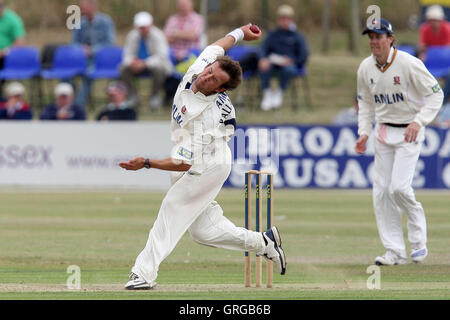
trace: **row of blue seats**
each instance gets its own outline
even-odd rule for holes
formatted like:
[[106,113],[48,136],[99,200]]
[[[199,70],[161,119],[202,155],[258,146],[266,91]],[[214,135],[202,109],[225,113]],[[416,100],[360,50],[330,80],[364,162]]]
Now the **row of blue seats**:
[[[119,77],[119,67],[122,61],[123,48],[118,46],[110,46],[102,48],[94,57],[94,68],[88,71],[87,64],[87,58],[81,46],[73,45],[63,45],[56,48],[53,58],[51,69],[46,70],[41,68],[40,55],[38,48],[27,46],[16,47],[12,48],[4,63],[4,69],[0,71],[0,78],[6,80],[24,80],[39,76],[45,79],[57,79],[61,80],[70,79],[80,75],[84,75],[92,79],[114,79]],[[235,60],[239,60],[240,57],[251,50],[256,50],[246,46],[236,46],[230,52]],[[197,49],[190,52],[198,56],[201,51]]]
[[[94,58],[94,68],[88,71],[87,64],[87,58],[81,46],[73,45],[63,45],[56,48],[53,58],[51,69],[41,69],[40,54],[37,48],[29,46],[13,47],[5,60],[4,69],[0,71],[0,79],[9,80],[24,80],[33,78],[39,76],[44,79],[49,79],[68,80],[80,75],[86,76],[92,79],[117,79],[119,76],[119,67],[122,61],[123,48],[118,46],[111,46],[105,47],[98,51]],[[242,57],[251,52],[258,52],[259,48],[254,46],[239,45],[232,48],[226,53],[235,60],[239,61]],[[305,67],[299,68],[299,76],[304,76],[306,73]],[[255,75],[254,72],[246,72],[243,77],[247,78]],[[198,56],[200,53],[200,49],[194,49],[189,52]],[[171,51],[171,57],[173,63],[174,61],[173,54]],[[181,75],[175,73],[175,76],[181,77]]]
[[[450,46],[434,46],[427,49],[425,65],[432,75],[437,78],[445,77],[448,72],[450,72]],[[416,48],[411,45],[401,45],[396,47],[398,48],[396,49],[404,51],[414,56],[416,55]]]

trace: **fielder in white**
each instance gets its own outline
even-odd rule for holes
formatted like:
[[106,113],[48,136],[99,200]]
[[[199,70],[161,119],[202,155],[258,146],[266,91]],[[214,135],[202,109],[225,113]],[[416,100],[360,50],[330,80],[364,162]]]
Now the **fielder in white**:
[[151,230],[145,247],[137,258],[131,272],[130,278],[125,288],[131,290],[155,288],[159,265],[169,255],[183,235],[188,230],[195,241],[204,245],[234,250],[251,251],[273,261],[278,267],[281,274],[285,274],[286,266],[285,255],[281,247],[281,240],[278,230],[274,227],[262,233],[247,230],[236,226],[223,215],[223,211],[215,199],[231,171],[231,152],[227,144],[235,129],[235,111],[225,91],[235,89],[242,80],[241,66],[223,53],[240,40],[258,40],[262,34],[260,30],[256,32],[250,31],[251,24],[236,29],[206,48],[186,73],[175,94],[172,111],[171,130],[171,138],[174,144],[170,159],[147,159],[140,157],[118,164],[123,168],[129,170],[138,170],[144,168],[151,168],[172,171],[172,184],[163,200],[156,220]]
[[358,129],[359,137],[355,146],[355,151],[361,154],[366,150],[366,144],[372,128],[373,120],[375,122],[373,202],[378,230],[383,245],[387,251],[383,256],[376,257],[375,261],[376,265],[389,265],[406,264],[407,257],[402,228],[402,211],[407,217],[408,240],[411,246],[410,258],[415,262],[422,262],[427,255],[427,234],[425,214],[421,204],[416,199],[411,185],[425,134],[425,126],[431,122],[438,113],[443,101],[443,93],[437,81],[427,70],[422,61],[404,52],[398,50],[393,46],[394,38],[392,25],[385,19],[373,20],[374,25],[366,28],[362,34],[368,34],[372,55],[363,60],[358,70],[357,81],[359,106]]

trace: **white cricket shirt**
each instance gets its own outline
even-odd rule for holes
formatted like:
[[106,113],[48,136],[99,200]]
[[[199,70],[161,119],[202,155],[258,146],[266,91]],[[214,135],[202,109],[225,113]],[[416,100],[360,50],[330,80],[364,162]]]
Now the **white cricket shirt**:
[[426,68],[422,61],[405,52],[392,47],[386,65],[382,67],[377,66],[376,58],[372,55],[363,60],[359,67],[357,74],[357,89],[359,106],[358,135],[370,134],[373,121],[380,123],[408,124],[414,121],[424,127],[436,117],[443,103],[443,93],[437,81]]
[[185,163],[192,165],[190,171],[201,174],[208,162],[216,154],[223,154],[223,149],[228,147],[227,142],[234,134],[236,122],[235,119],[235,110],[227,94],[223,93],[214,94],[207,96],[200,92],[194,93],[192,90],[192,84],[198,74],[202,72],[207,65],[213,63],[218,56],[224,55],[224,49],[219,46],[212,45],[205,48],[204,50],[188,70],[179,85],[173,101],[171,125],[171,139],[174,144],[171,155],[173,159],[181,160]]

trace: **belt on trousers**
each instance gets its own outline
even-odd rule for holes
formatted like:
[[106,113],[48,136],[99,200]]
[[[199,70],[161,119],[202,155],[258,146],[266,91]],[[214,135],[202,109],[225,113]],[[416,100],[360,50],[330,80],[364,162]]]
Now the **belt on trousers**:
[[397,127],[401,128],[406,127],[410,124],[402,124],[386,123],[382,123],[382,124],[393,127]]

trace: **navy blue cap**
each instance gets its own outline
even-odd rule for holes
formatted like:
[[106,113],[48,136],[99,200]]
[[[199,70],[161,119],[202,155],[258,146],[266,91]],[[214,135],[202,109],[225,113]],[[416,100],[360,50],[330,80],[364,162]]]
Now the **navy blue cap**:
[[[393,28],[391,23],[385,19],[381,18],[380,20],[374,19],[372,21],[372,26],[367,26],[366,29],[361,33],[364,35],[370,32],[375,32],[379,34],[383,34],[385,33],[392,34],[394,33]],[[379,22],[379,28],[376,27]]]

